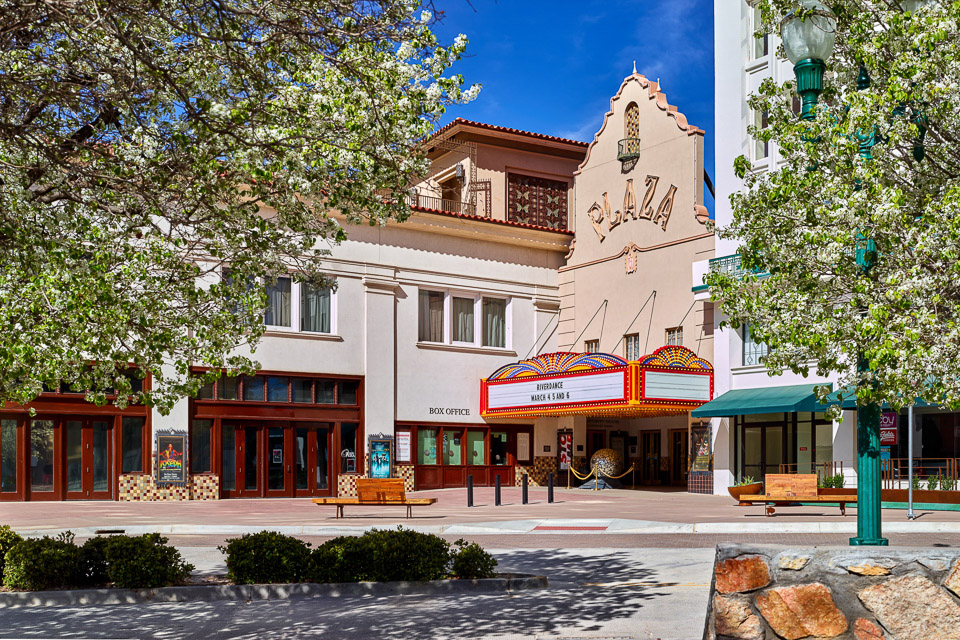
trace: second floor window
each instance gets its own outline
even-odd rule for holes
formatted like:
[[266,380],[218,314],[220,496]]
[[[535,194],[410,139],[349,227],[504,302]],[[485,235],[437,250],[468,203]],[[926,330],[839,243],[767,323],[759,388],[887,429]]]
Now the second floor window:
[[[756,162],[764,160],[769,157],[769,142],[758,137],[753,137],[753,160]],[[766,129],[768,125],[768,115],[766,111],[757,111],[753,111],[754,117],[753,125],[759,130]]]
[[635,361],[639,359],[639,334],[629,334],[624,337],[625,353],[625,359],[629,361]]
[[742,352],[742,366],[754,366],[761,365],[764,357],[768,354],[768,348],[766,344],[755,340],[749,324],[744,324],[742,328],[743,347]]
[[674,328],[670,328],[666,330],[666,345],[683,346],[683,327],[676,327]]
[[448,343],[498,348],[509,348],[509,300],[504,298],[453,292],[421,290],[419,294],[418,329],[418,341],[423,342]]
[[307,283],[294,283],[290,277],[282,276],[266,283],[267,305],[264,311],[264,322],[268,328],[293,331],[328,334],[333,332],[333,292],[328,288],[319,289]]
[[584,353],[599,353],[599,340],[589,340],[584,342]]
[[510,173],[508,177],[508,204],[507,219],[516,222],[554,229],[567,230],[567,196],[569,187],[568,182]]
[[762,18],[759,6],[754,5],[750,7],[750,21],[751,39],[753,43],[751,54],[752,60],[758,60],[768,55],[769,51],[769,34],[765,33],[758,36],[758,32],[762,30]]

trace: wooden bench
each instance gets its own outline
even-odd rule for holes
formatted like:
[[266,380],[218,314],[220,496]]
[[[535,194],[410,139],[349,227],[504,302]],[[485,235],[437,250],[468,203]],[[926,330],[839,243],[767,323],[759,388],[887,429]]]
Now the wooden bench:
[[400,478],[380,479],[371,479],[357,478],[357,497],[317,498],[312,502],[319,505],[333,505],[337,506],[336,519],[343,518],[343,506],[350,505],[405,506],[407,511],[406,518],[412,518],[412,506],[430,505],[437,502],[437,498],[407,498],[405,494],[404,480]]
[[741,502],[761,503],[765,505],[765,512],[768,517],[775,513],[774,506],[789,506],[793,503],[809,503],[813,502],[832,503],[838,503],[842,515],[846,516],[845,509],[847,503],[856,503],[856,496],[823,495],[817,488],[817,474],[767,474],[764,479],[765,494],[755,495],[744,495],[740,497]]

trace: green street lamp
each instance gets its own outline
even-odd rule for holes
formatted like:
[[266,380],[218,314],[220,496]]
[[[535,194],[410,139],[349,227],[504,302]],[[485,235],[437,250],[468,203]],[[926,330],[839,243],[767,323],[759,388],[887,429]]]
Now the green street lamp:
[[[813,109],[822,91],[825,64],[832,52],[836,37],[837,19],[829,8],[817,0],[803,0],[799,11],[788,14],[781,24],[781,36],[787,57],[794,63],[798,91],[803,101],[801,117],[808,120],[814,117]],[[858,461],[857,518],[857,536],[849,539],[852,546],[885,546],[889,541],[881,535],[880,407],[875,403],[857,407],[857,457]],[[875,259],[875,246],[871,239],[860,238],[856,261],[864,273],[869,271]],[[875,140],[874,132],[859,136],[862,157],[869,161],[871,147]],[[857,88],[866,88],[870,83],[865,69],[861,69]],[[859,373],[870,371],[866,359],[860,356],[857,364]]]
[[810,120],[813,116],[813,110],[823,89],[823,79],[826,65],[835,44],[837,19],[830,9],[818,0],[803,0],[801,11],[789,13],[781,23],[781,37],[785,52],[789,60],[795,65],[794,70],[797,80],[797,90],[802,99],[801,117]]

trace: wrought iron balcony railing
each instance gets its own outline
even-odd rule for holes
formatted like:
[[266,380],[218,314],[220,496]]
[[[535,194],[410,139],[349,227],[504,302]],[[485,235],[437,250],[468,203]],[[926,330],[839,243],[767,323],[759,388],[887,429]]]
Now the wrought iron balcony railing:
[[466,215],[476,215],[476,206],[472,203],[418,194],[408,194],[407,200],[411,207],[417,207]]
[[625,161],[637,159],[640,153],[640,138],[626,138],[618,141],[618,161]]

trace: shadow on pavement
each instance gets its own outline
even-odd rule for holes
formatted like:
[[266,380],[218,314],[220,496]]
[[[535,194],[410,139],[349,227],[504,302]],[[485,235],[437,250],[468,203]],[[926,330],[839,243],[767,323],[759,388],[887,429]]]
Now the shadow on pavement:
[[[411,640],[424,638],[528,637],[578,634],[629,637],[637,618],[664,616],[677,620],[678,611],[660,600],[668,595],[669,582],[660,582],[661,577],[628,552],[574,553],[562,550],[513,550],[497,554],[501,571],[547,574],[552,586],[548,589],[507,595],[395,596],[379,598],[302,598],[280,601],[159,604],[155,605],[20,609],[3,611],[4,626],[20,637],[165,638],[183,637],[252,638],[313,637]],[[684,624],[694,631],[702,628],[702,612],[707,604],[694,597],[699,612],[686,622],[675,623],[679,639],[699,634],[679,632]],[[625,586],[585,586],[626,582]]]

